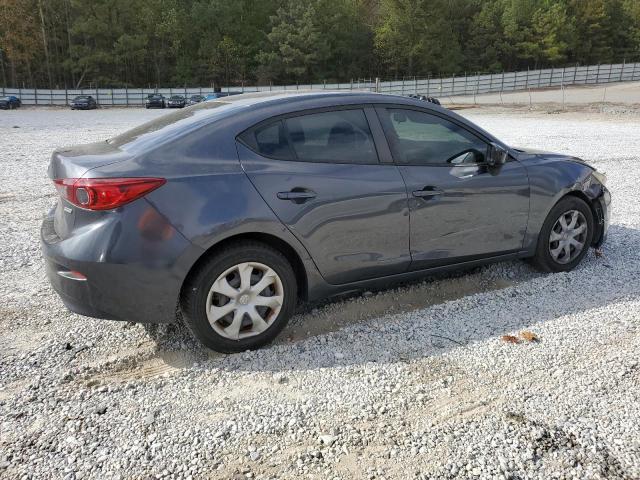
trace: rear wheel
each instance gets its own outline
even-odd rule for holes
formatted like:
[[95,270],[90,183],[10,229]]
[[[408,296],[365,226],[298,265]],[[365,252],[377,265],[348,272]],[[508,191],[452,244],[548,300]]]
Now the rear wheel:
[[210,258],[189,278],[182,291],[181,306],[185,323],[197,339],[209,348],[226,354],[260,347],[272,341],[284,327],[295,308],[297,296],[296,278],[291,266],[282,253],[263,244],[254,242],[243,242],[222,250]]
[[533,260],[534,265],[542,271],[551,272],[569,271],[576,267],[587,253],[592,241],[594,226],[593,215],[589,206],[580,198],[570,196],[562,199],[553,207],[544,223],[539,236],[536,254]]

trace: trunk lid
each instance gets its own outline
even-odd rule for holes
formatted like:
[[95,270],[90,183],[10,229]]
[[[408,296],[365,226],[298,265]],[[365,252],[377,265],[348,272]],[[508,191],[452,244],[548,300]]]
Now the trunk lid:
[[92,169],[109,164],[120,162],[132,158],[130,154],[105,141],[94,143],[61,148],[53,152],[51,160],[48,169],[48,175],[52,180],[64,178],[80,178]]

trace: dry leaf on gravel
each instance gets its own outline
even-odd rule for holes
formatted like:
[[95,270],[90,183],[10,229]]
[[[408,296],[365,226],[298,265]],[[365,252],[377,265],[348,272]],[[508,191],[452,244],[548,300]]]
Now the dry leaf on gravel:
[[507,343],[512,343],[516,344],[519,343],[519,339],[517,337],[510,335],[503,335],[501,338],[501,340]]
[[594,252],[596,257],[599,258],[603,257],[604,255],[602,249],[595,249]]
[[539,341],[539,337],[534,333],[529,331],[523,331],[520,333],[520,337],[529,342],[537,342]]

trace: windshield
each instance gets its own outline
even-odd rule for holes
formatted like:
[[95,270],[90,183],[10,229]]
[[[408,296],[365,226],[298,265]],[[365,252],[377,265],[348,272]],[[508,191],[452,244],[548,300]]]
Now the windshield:
[[77,100],[88,100],[89,98],[89,96],[78,96],[74,99]]
[[173,96],[169,99],[176,100],[181,100],[184,98],[181,96]]
[[149,97],[147,98],[152,99],[158,99],[162,97],[160,94],[151,94],[147,96]]

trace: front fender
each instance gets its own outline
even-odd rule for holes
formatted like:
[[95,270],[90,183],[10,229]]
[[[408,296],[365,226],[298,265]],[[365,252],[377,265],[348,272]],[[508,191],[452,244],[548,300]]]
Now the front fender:
[[530,161],[523,161],[528,173],[530,184],[530,211],[529,220],[523,246],[526,252],[532,256],[535,252],[539,233],[550,211],[559,200],[569,194],[577,195],[586,200],[590,204],[599,230],[595,234],[596,242],[602,240],[605,228],[606,205],[603,206],[599,199],[604,197],[606,189],[592,174],[594,170],[586,164],[574,161],[566,157],[557,157],[547,158],[537,155]]

